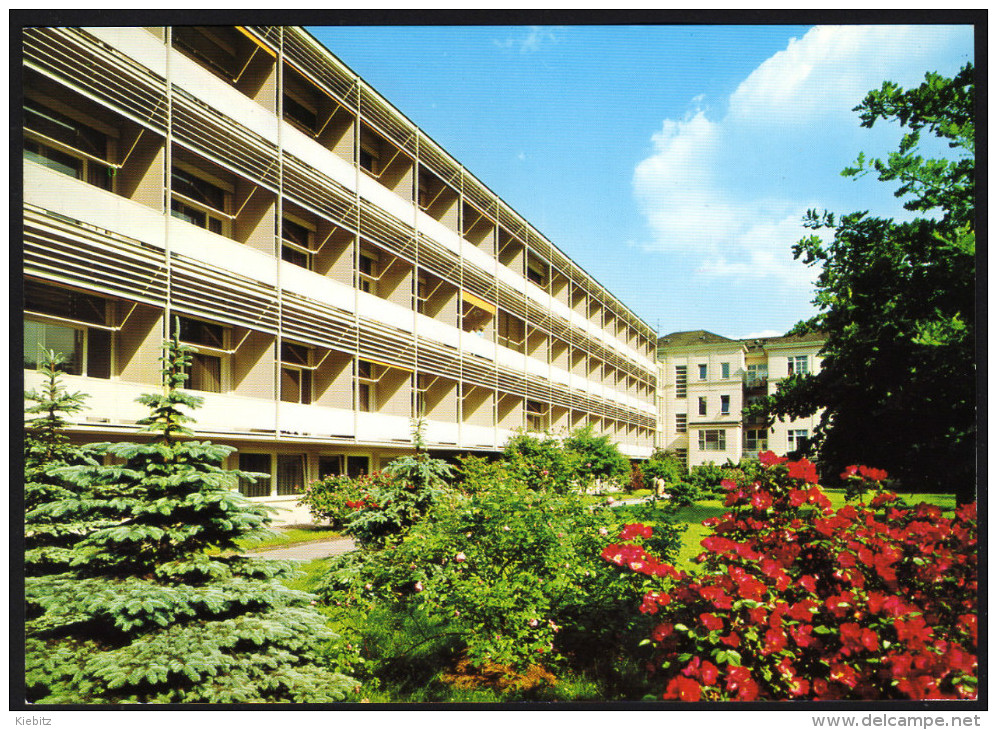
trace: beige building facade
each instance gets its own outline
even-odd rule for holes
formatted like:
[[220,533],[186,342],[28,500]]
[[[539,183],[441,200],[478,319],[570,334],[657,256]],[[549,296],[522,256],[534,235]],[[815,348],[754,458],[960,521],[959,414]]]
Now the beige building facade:
[[821,365],[819,351],[824,339],[818,335],[774,337],[734,340],[703,330],[670,333],[658,339],[659,379],[659,417],[657,447],[678,453],[689,468],[708,463],[738,462],[743,458],[757,458],[758,452],[770,450],[780,455],[795,452],[814,432],[821,414],[807,418],[777,421],[769,428],[759,419],[746,419],[741,412],[753,400],[775,392],[778,383],[793,373],[817,372]]
[[272,475],[268,481],[238,485],[249,497],[278,507],[280,522],[306,519],[295,503],[306,483],[329,474],[370,472],[412,448],[411,421],[423,417],[430,448],[442,453],[499,451],[517,428],[563,433],[590,422],[632,458],[648,457],[655,443],[657,376],[654,331],[305,31],[296,27],[31,28],[24,31],[24,387],[36,386],[42,347],[66,354],[66,386],[92,396],[71,431],[81,441],[133,439],[144,410],[134,398],[157,387],[161,343],[174,327],[196,351],[187,386],[205,398],[196,416],[197,436],[236,447],[228,466]]

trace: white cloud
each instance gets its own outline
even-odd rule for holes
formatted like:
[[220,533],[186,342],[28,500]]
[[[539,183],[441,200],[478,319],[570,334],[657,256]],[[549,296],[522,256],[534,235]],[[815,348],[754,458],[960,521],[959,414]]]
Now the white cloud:
[[508,37],[503,40],[493,40],[494,45],[500,48],[518,48],[519,52],[523,54],[534,52],[540,49],[543,44],[550,42],[555,43],[559,40],[553,29],[539,26],[531,26],[526,29],[526,34]]
[[660,130],[652,135],[653,153],[636,166],[633,178],[634,192],[653,234],[645,248],[683,256],[703,280],[764,281],[798,292],[809,287],[813,272],[791,258],[791,244],[808,233],[800,224],[807,207],[835,207],[827,191],[841,182],[837,174],[869,140],[851,108],[886,78],[908,86],[920,81],[941,48],[966,31],[936,26],[837,26],[813,28],[759,65],[730,96],[724,115],[712,120],[701,107],[702,95],[691,100],[691,109],[681,120],[665,119]]
[[784,333],[777,330],[767,329],[751,333],[735,339],[750,339],[782,336]]

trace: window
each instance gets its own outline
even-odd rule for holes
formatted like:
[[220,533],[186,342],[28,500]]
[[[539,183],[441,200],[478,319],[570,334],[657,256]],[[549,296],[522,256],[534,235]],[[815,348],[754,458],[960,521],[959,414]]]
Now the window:
[[112,190],[112,178],[107,160],[109,156],[108,136],[33,99],[26,99],[23,106],[25,139],[23,155],[25,159],[107,190]]
[[178,166],[173,166],[171,174],[172,195],[171,206],[171,213],[175,217],[211,231],[223,235],[228,226],[227,204],[228,194],[222,187]]
[[312,372],[309,368],[310,354],[309,348],[285,342],[281,344],[281,400],[285,402],[307,404],[312,403]]
[[804,429],[792,429],[787,431],[787,453],[804,450],[808,442],[808,430]]
[[285,261],[310,270],[312,257],[311,244],[312,232],[307,226],[283,216],[281,224],[281,258]]
[[238,467],[239,471],[254,473],[258,475],[255,480],[245,477],[239,477],[239,491],[249,497],[260,497],[269,496],[271,492],[271,458],[269,454],[247,453],[240,453]]
[[707,364],[699,364],[698,369],[699,379],[704,381],[707,377]]
[[789,375],[799,374],[800,375],[808,373],[808,358],[805,354],[798,356],[790,356],[788,359],[788,371]]
[[730,363],[725,362],[721,364],[721,376],[724,380],[730,377]]
[[344,456],[340,455],[333,455],[331,456],[320,456],[318,459],[318,478],[322,480],[332,476],[338,476],[344,474],[343,465]]
[[536,401],[531,400],[527,400],[525,408],[526,414],[526,423],[528,431],[539,432],[543,431],[545,427],[545,418],[547,411],[546,405]]
[[362,249],[359,255],[358,264],[358,286],[361,291],[377,295],[377,287],[379,263],[379,258],[377,253],[368,249]]
[[701,417],[707,415],[707,397],[698,397],[698,413]]
[[721,407],[721,415],[729,415],[730,411],[730,395],[720,395]]
[[525,349],[525,339],[524,335],[525,323],[520,319],[500,310],[498,314],[497,325],[497,332],[498,344],[522,353]]
[[767,369],[767,365],[763,364],[752,364],[746,366],[746,372],[747,384],[750,386],[760,384],[767,379],[768,375]]
[[725,430],[721,429],[699,430],[699,447],[700,451],[724,451],[726,448],[726,441]]
[[293,495],[303,493],[306,483],[306,455],[302,454],[284,455],[277,455],[277,495]]
[[185,388],[206,392],[223,392],[226,385],[223,379],[224,367],[228,361],[227,342],[229,333],[227,328],[221,325],[180,317],[179,322],[179,339],[186,344],[195,346],[197,351],[190,355],[191,364],[185,373],[189,376]]
[[676,426],[676,433],[687,433],[687,414],[682,413],[680,414],[676,414],[675,418]]
[[375,410],[376,406],[376,389],[377,381],[374,375],[374,365],[368,361],[357,360],[357,375],[356,379],[357,387],[357,409],[363,412],[371,412]]
[[[26,280],[24,290],[25,312],[23,324],[23,357],[25,369],[38,369],[44,357],[44,350],[52,350],[66,359],[59,369],[68,374],[100,378],[111,378],[112,343],[111,332],[103,327],[107,319],[107,302],[101,297]],[[89,327],[86,322],[97,326]]]
[[768,446],[767,441],[767,429],[747,429],[745,432],[745,451],[750,452],[751,455],[755,455],[758,452],[767,450]]
[[359,166],[373,175],[379,175],[381,171],[380,159],[381,155],[381,141],[377,135],[365,128],[361,128],[360,138],[359,161]]
[[675,398],[687,398],[687,370],[686,366],[675,366],[676,393],[675,394]]
[[346,457],[347,467],[347,474],[351,479],[355,479],[361,476],[369,473],[369,456],[358,456],[350,455]]
[[310,135],[315,133],[317,126],[317,114],[314,109],[290,95],[286,91],[283,95],[283,111],[284,119],[294,124]]

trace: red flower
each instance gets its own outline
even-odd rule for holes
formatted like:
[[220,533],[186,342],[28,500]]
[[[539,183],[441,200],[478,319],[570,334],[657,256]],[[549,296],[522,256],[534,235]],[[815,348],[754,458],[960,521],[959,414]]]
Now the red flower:
[[886,479],[888,475],[885,470],[871,468],[864,466],[859,466],[858,469],[859,474],[864,478],[870,481],[874,481],[878,482]]
[[729,491],[733,490],[737,488],[737,484],[733,481],[729,479],[721,479],[720,486],[725,490]]
[[660,642],[664,640],[674,632],[674,626],[670,623],[661,623],[656,627],[652,633],[652,639],[656,642]]
[[859,467],[856,465],[851,465],[846,467],[844,471],[840,474],[840,478],[844,480],[857,475]]
[[789,504],[793,507],[799,507],[807,501],[807,494],[805,491],[793,489],[789,493]]
[[701,687],[699,683],[692,679],[682,676],[677,676],[668,683],[662,699],[676,699],[687,702],[692,702],[699,701],[701,694]]
[[774,452],[771,451],[759,452],[759,462],[765,466],[772,466],[782,464],[789,460],[785,457],[777,457]]
[[761,510],[771,507],[773,500],[771,495],[766,491],[756,492],[752,497],[751,503],[754,508]]
[[652,527],[639,523],[626,524],[618,537],[622,540],[630,540],[638,537],[650,538],[652,535]]
[[846,664],[839,663],[832,665],[830,673],[830,678],[835,681],[845,685],[854,689],[858,682],[858,676],[853,667]]
[[787,643],[786,635],[782,630],[770,629],[765,633],[764,642],[762,650],[762,655],[768,655],[780,651],[786,647]]
[[798,461],[788,463],[788,476],[791,478],[801,479],[808,483],[815,484],[819,481],[815,465],[810,462],[806,459],[801,459]]
[[706,627],[708,631],[718,631],[722,629],[724,624],[722,619],[713,614],[707,613],[701,613],[699,617],[702,624]]
[[726,680],[726,688],[728,692],[737,692],[735,699],[743,701],[751,701],[757,699],[759,692],[758,686],[751,677],[750,669],[743,666],[730,666],[727,671]]
[[791,636],[796,644],[802,648],[806,648],[813,644],[815,640],[812,634],[813,627],[808,624],[800,626],[791,627],[789,631]]

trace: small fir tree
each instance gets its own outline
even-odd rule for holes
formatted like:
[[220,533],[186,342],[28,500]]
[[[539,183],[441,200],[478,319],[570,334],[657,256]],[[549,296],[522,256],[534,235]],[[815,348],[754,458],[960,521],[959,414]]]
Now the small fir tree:
[[49,703],[207,702],[321,702],[342,699],[356,682],[319,665],[320,643],[334,638],[310,604],[311,595],[286,588],[281,582],[293,572],[291,564],[242,556],[235,540],[263,530],[270,519],[266,511],[231,489],[238,478],[253,476],[221,467],[231,448],[192,440],[183,408],[196,409],[203,400],[181,390],[190,359],[175,335],[163,360],[163,392],[139,398],[152,412],[139,423],[152,437],[148,443],[101,444],[99,448],[116,462],[115,466],[87,465],[57,469],[76,494],[56,501],[60,510],[113,515],[113,524],[94,530],[72,547],[71,573],[26,579],[26,677],[30,701]]
[[60,366],[65,362],[65,357],[53,351],[44,351],[40,370],[44,378],[41,388],[24,393],[27,419],[24,446],[25,575],[53,574],[67,571],[71,554],[70,547],[95,526],[97,515],[90,513],[83,515],[53,508],[62,501],[79,496],[64,480],[51,472],[61,467],[95,463],[85,448],[73,445],[63,432],[70,416],[85,409],[86,393],[68,393],[62,382]]

